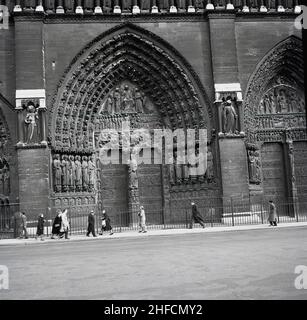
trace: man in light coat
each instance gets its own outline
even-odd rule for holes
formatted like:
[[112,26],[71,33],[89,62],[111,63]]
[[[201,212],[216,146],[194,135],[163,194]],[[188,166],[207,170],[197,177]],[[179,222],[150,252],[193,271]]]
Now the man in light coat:
[[138,214],[139,218],[139,225],[141,228],[142,229],[138,231],[144,233],[146,233],[147,232],[146,227],[146,218],[145,211],[143,206],[140,206],[140,210]]
[[270,200],[269,203],[269,213],[268,220],[270,224],[269,226],[277,226],[277,216],[276,207],[272,200]]
[[64,238],[63,237],[65,233],[65,239],[70,239],[68,238],[68,234],[69,228],[70,228],[68,219],[67,214],[67,209],[65,209],[61,214],[61,225],[60,234],[60,238]]

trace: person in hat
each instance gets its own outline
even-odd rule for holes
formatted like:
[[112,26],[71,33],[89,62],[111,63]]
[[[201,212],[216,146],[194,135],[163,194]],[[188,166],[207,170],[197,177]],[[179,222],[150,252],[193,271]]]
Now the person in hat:
[[139,220],[139,225],[141,228],[142,229],[138,231],[141,233],[141,232],[145,233],[147,232],[146,223],[146,218],[145,211],[143,206],[140,206],[140,211],[138,212]]
[[62,238],[64,237],[65,234],[65,239],[69,239],[68,234],[70,227],[67,215],[68,212],[66,208],[61,214],[61,224],[59,237]]
[[110,222],[110,219],[104,208],[102,212],[102,216],[101,220],[102,218],[101,230],[100,235],[103,235],[103,232],[106,231],[110,231],[110,234],[108,235],[113,235],[113,229]]
[[273,201],[271,199],[269,202],[269,213],[268,220],[270,224],[269,226],[277,226],[277,216],[276,207]]
[[28,239],[27,224],[27,218],[25,212],[22,212],[21,218],[22,220],[22,225],[21,238],[23,235],[23,231],[24,233],[25,240],[26,239]]
[[199,223],[204,229],[205,227],[205,223],[202,216],[201,215],[197,208],[196,204],[193,202],[191,202],[192,209],[191,224],[191,228],[193,228],[193,223]]
[[52,228],[52,232],[51,239],[55,239],[54,235],[59,237],[61,225],[62,220],[61,217],[61,211],[59,208],[57,211],[57,214],[53,222]]
[[95,211],[91,210],[88,216],[88,227],[86,236],[89,237],[90,235],[90,233],[92,233],[93,237],[97,237],[95,233],[95,219],[94,212]]

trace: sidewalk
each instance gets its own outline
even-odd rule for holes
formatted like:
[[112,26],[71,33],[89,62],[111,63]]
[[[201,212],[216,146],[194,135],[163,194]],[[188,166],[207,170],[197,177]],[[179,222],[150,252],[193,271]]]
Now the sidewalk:
[[307,222],[297,222],[295,223],[284,223],[280,224],[276,227],[271,227],[266,224],[254,225],[233,226],[221,227],[213,227],[186,229],[149,229],[147,233],[139,233],[135,230],[126,231],[119,233],[114,233],[112,236],[106,233],[102,236],[92,237],[87,237],[84,235],[71,235],[69,240],[61,239],[51,239],[50,237],[46,237],[44,241],[38,240],[34,238],[26,239],[0,239],[0,246],[17,245],[28,245],[54,243],[63,243],[81,241],[95,241],[116,239],[127,238],[147,237],[158,236],[167,236],[183,234],[206,233],[226,232],[237,231],[257,230],[270,229],[290,228],[303,227],[307,227]]

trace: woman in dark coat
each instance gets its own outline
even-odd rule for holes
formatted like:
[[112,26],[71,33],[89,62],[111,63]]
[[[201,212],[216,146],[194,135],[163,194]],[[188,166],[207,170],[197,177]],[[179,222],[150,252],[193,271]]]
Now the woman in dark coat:
[[113,231],[112,227],[110,223],[110,219],[105,210],[103,210],[102,213],[102,225],[100,235],[103,235],[103,231],[110,231],[110,235],[113,235]]
[[43,214],[41,214],[38,219],[37,227],[36,238],[35,236],[36,240],[39,236],[40,237],[42,242],[44,239],[43,240],[44,230],[44,226],[45,220]]
[[54,220],[52,227],[52,234],[51,239],[54,239],[54,235],[59,236],[60,232],[61,224],[61,211],[59,208],[57,211],[57,214]]
[[198,223],[204,228],[205,228],[205,223],[202,217],[197,208],[196,204],[193,202],[191,203],[192,207],[192,211],[191,224],[191,229],[193,226],[193,222]]

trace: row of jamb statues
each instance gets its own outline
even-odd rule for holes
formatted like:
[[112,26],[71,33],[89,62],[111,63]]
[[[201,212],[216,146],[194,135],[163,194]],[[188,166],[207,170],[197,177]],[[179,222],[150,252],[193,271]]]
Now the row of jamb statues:
[[94,189],[95,182],[96,166],[91,155],[90,156],[82,155],[84,156],[76,155],[65,155],[54,154],[52,166],[53,171],[54,191],[57,192],[92,192]]

